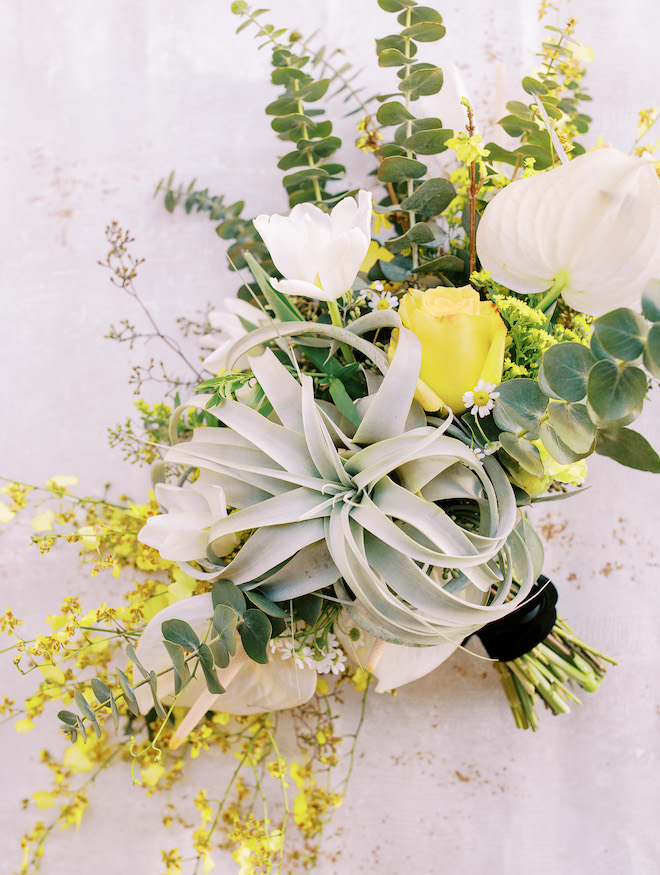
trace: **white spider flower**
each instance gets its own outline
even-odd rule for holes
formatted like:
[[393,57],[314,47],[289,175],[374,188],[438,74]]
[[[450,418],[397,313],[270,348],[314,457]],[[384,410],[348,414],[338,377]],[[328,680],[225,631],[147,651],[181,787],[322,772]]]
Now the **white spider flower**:
[[478,415],[482,418],[490,414],[494,405],[494,400],[501,394],[495,390],[496,385],[480,379],[472,390],[465,392],[462,399],[466,408],[470,408],[471,415]]
[[560,291],[566,303],[576,311],[598,316],[620,306],[637,304],[647,280],[660,275],[660,184],[652,160],[626,155],[612,148],[603,148],[581,155],[559,167],[513,182],[497,193],[485,210],[476,235],[477,252],[484,268],[490,272],[494,280],[521,294],[540,293],[552,289],[555,298]]
[[399,302],[397,297],[388,291],[375,290],[367,294],[367,298],[369,306],[372,310],[395,309],[398,307]]
[[360,190],[357,200],[351,197],[343,198],[329,214],[314,205],[307,203],[295,205],[289,215],[260,215],[254,221],[254,225],[267,247],[276,267],[283,276],[283,280],[271,279],[272,286],[281,293],[330,301],[335,301],[350,289],[366,255],[371,241],[371,193]]

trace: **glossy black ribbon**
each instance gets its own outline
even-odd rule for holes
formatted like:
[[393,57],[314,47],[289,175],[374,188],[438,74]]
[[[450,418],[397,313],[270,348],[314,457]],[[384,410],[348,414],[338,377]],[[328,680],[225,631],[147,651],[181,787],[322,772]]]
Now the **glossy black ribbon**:
[[508,615],[485,626],[476,634],[490,657],[499,661],[512,661],[530,651],[550,634],[556,621],[556,606],[558,595],[556,588],[548,578],[541,575],[533,586],[532,590],[521,606]]

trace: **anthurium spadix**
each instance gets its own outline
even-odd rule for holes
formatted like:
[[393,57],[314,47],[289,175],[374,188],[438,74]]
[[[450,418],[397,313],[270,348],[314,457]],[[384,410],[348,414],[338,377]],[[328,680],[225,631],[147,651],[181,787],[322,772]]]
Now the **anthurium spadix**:
[[350,289],[369,248],[372,208],[371,193],[360,190],[357,199],[350,197],[342,199],[328,214],[314,205],[305,203],[294,206],[289,215],[260,215],[254,221],[254,225],[264,241],[275,265],[283,276],[283,280],[271,279],[272,286],[281,293],[330,301],[335,301]]
[[561,166],[533,176],[515,181],[496,194],[485,210],[476,237],[477,252],[484,268],[489,271],[495,281],[520,294],[542,293],[552,289],[555,297],[560,292],[568,305],[577,311],[597,316],[623,305],[636,305],[646,282],[660,274],[660,183],[651,159],[630,156],[611,148],[603,148],[579,156]]

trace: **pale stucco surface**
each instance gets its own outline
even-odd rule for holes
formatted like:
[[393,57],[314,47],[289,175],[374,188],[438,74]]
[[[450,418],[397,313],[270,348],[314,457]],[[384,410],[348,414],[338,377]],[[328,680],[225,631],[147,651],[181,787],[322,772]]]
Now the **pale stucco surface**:
[[[104,227],[113,219],[133,231],[136,255],[147,257],[138,281],[141,293],[164,328],[172,331],[177,315],[193,315],[235,291],[235,278],[226,270],[223,246],[206,217],[166,213],[153,187],[173,169],[184,184],[193,178],[231,201],[244,198],[248,215],[286,209],[275,161],[286,150],[271,131],[262,109],[277,93],[268,82],[268,58],[245,33],[237,36],[227,0],[119,0],[111,5],[72,0],[4,0],[0,6],[0,177],[3,196],[0,320],[4,425],[0,433],[0,473],[36,484],[55,474],[77,473],[83,491],[100,494],[105,483],[139,498],[149,484],[146,470],[127,467],[106,442],[106,429],[130,415],[133,396],[127,382],[133,365],[164,354],[157,346],[132,349],[104,339],[109,323],[141,318],[131,301],[113,288],[96,262],[105,256]],[[438,875],[442,873],[652,875],[660,870],[658,777],[660,556],[657,476],[639,474],[598,457],[591,465],[590,490],[570,502],[545,506],[535,514],[547,546],[547,573],[558,582],[561,611],[585,638],[620,660],[599,691],[564,718],[543,714],[540,733],[516,731],[495,675],[488,665],[463,653],[396,696],[372,697],[349,794],[328,830],[317,872]],[[637,111],[658,101],[658,6],[648,1],[572,0],[561,13],[580,18],[579,35],[596,50],[589,83],[594,96],[592,144],[600,134],[627,152],[634,142]],[[164,799],[131,788],[128,768],[121,766],[101,778],[80,832],[57,833],[50,842],[43,873],[132,871],[160,875],[160,847],[183,846],[185,833],[176,826],[164,835],[160,823]],[[452,0],[441,5],[449,35],[423,52],[439,64],[457,60],[484,127],[495,117],[497,65],[504,63],[509,99],[519,97],[517,82],[531,68],[541,33],[534,1],[460,4]],[[64,594],[82,592],[89,607],[118,591],[115,580],[81,571],[73,549],[42,557],[29,545],[30,519],[18,519],[0,537],[0,610],[10,603],[33,635],[43,630],[43,616],[56,611]],[[321,29],[316,41],[342,47],[361,74],[366,95],[387,89],[391,72],[377,70],[371,40],[388,32],[392,20],[370,0],[320,0],[300,6],[291,0],[272,0],[269,20],[307,32]],[[19,836],[35,818],[19,802],[48,784],[37,751],[62,749],[54,718],[46,716],[28,736],[3,725],[0,873],[14,872],[20,864]],[[195,819],[192,801],[201,782],[220,790],[232,764],[215,755],[197,759],[177,791],[187,818]],[[347,149],[343,154],[352,183],[369,186],[369,161]],[[2,687],[14,696],[27,695],[22,680],[5,655]],[[660,447],[657,398],[640,421],[640,429]],[[340,100],[334,102],[338,130],[350,143],[355,117],[343,121]],[[217,855],[217,872],[233,872],[230,859]],[[345,705],[347,724],[357,718],[357,700]],[[185,348],[197,356],[194,339]]]

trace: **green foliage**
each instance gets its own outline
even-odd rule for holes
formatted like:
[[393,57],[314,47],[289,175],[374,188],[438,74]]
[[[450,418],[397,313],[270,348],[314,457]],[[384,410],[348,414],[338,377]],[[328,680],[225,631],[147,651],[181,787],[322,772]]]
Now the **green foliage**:
[[553,166],[556,160],[556,141],[553,141],[552,130],[566,151],[573,150],[577,155],[585,151],[577,138],[588,131],[591,118],[582,112],[580,104],[591,99],[584,90],[582,82],[585,71],[573,47],[578,45],[572,36],[575,22],[571,22],[562,32],[553,27],[546,27],[552,34],[551,38],[542,44],[540,59],[542,67],[535,77],[525,77],[522,82],[524,90],[534,98],[529,105],[516,100],[506,104],[510,114],[500,119],[499,124],[509,136],[521,140],[521,145],[511,151],[492,142],[485,147],[491,152],[488,161],[506,163],[514,167],[514,175],[526,159],[533,159],[535,169],[542,170]]

